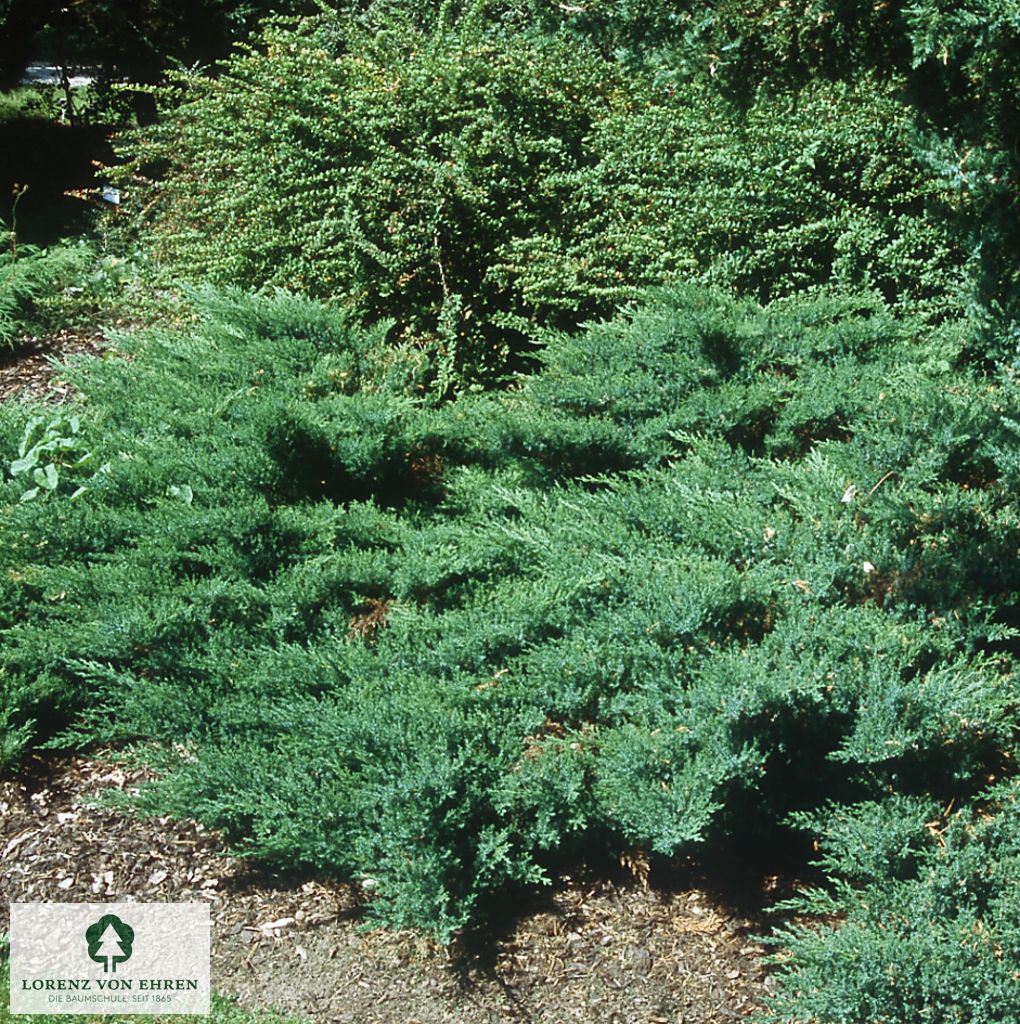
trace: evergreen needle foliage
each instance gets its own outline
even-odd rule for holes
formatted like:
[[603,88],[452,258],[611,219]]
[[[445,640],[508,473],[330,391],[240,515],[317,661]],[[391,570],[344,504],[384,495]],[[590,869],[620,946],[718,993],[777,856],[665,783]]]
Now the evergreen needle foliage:
[[[769,1018],[823,1024],[941,1024],[1020,1019],[1020,869],[1017,795],[1020,466],[1017,89],[1020,79],[1018,1],[592,0],[576,5],[537,0],[354,0],[285,6],[315,16],[271,20],[217,68],[179,73],[162,91],[163,120],[121,138],[123,202],[166,281],[192,281],[184,322],[117,339],[117,353],[71,370],[80,398],[60,413],[0,402],[0,768],[37,746],[117,744],[162,769],[140,805],[203,819],[252,857],[371,881],[373,919],[450,936],[491,912],[491,898],[540,882],[575,855],[639,850],[654,858],[817,859],[824,882],[787,903],[790,919],[773,937],[781,986],[771,997]],[[81,295],[110,297],[142,264],[112,257],[84,280],[88,249],[31,250],[12,241],[0,258],[0,346],[33,329],[72,279]],[[211,54],[264,7],[223,3],[212,50],[175,30],[169,6],[152,7],[153,74],[174,54]],[[32,105],[15,94],[0,119]]]
[[[202,291],[199,326],[121,342],[128,356],[78,368],[80,439],[108,467],[81,496],[23,503],[17,478],[1,485],[0,691],[7,761],[26,743],[135,742],[166,771],[144,802],[222,827],[239,850],[284,865],[304,864],[378,882],[377,919],[450,934],[481,913],[491,893],[544,880],[560,860],[582,849],[739,854],[807,827],[823,841],[844,928],[793,932],[792,980],[777,1004],[821,1020],[909,1019],[948,991],[934,957],[963,969],[959,937],[1013,926],[1012,782],[988,795],[989,778],[1010,778],[1018,710],[1015,668],[1020,397],[1013,374],[964,368],[965,331],[892,316],[869,295],[786,300],[765,308],[691,286],[653,294],[620,320],[549,340],[541,372],[500,397],[467,396],[436,408],[417,399],[416,366],[395,357],[382,328],[372,334],[305,298]],[[896,906],[939,906],[959,877],[975,878],[975,856],[999,866],[920,946],[892,943],[909,925]],[[1012,966],[989,938],[979,968],[1005,1000]],[[2,411],[0,441],[13,453],[24,429],[19,410]],[[820,991],[819,976],[841,949],[839,985]],[[994,997],[976,984],[953,1004],[970,1009]],[[892,965],[889,985],[875,990],[874,956]]]
[[91,259],[91,251],[87,246],[71,244],[40,249],[17,242],[12,233],[8,233],[6,248],[0,252],[0,347],[13,347],[18,340],[33,330],[44,327],[47,323],[46,308],[68,288],[76,285],[83,277]]

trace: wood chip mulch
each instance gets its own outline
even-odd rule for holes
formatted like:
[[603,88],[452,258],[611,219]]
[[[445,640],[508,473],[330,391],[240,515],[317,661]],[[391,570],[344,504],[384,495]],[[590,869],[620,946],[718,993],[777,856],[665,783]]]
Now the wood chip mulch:
[[65,758],[29,763],[16,780],[0,781],[0,934],[8,928],[8,902],[204,901],[210,905],[213,924],[213,985],[250,1008],[273,1008],[314,1021],[342,1024],[495,1024],[499,1022],[605,1022],[609,1024],[705,1024],[747,1019],[773,983],[762,964],[753,922],[724,907],[703,890],[662,891],[624,874],[614,879],[578,873],[565,877],[493,932],[446,950],[416,934],[365,930],[362,919],[367,894],[355,886],[319,878],[274,876],[226,853],[221,837],[199,824],[162,817],[145,819],[126,809],[97,803],[108,790],[134,793],[150,774],[107,755],[97,759]]
[[43,338],[32,337],[21,339],[13,349],[0,348],[0,401],[43,401],[54,403],[65,401],[74,394],[70,384],[61,378],[61,364],[69,357],[83,355],[100,356],[109,345],[102,336],[90,333],[80,333],[73,330],[61,330]]

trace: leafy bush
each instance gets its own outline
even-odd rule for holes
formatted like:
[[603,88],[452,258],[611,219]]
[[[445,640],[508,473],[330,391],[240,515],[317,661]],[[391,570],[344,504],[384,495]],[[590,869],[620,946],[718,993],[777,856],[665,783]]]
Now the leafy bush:
[[[540,295],[545,303],[594,314],[629,293],[620,283],[654,283],[683,277],[723,286],[763,301],[826,285],[876,292],[905,312],[936,321],[959,310],[964,256],[951,234],[928,215],[943,199],[941,190],[912,154],[913,133],[908,112],[869,81],[856,86],[828,85],[807,87],[794,96],[766,97],[746,111],[734,112],[705,90],[689,91],[603,121],[594,128],[588,142],[599,157],[596,164],[577,175],[558,238],[542,236],[508,245],[507,269],[527,295]],[[567,278],[563,268],[583,268]]]
[[391,340],[429,350],[440,388],[503,375],[547,327],[567,329],[610,314],[646,285],[691,278],[735,287],[761,301],[823,284],[869,288],[934,321],[958,310],[964,255],[950,235],[929,219],[930,208],[944,199],[940,185],[914,158],[909,112],[869,81],[853,86],[818,84],[787,103],[765,97],[748,111],[736,112],[705,87],[674,90],[602,56],[572,36],[509,30],[477,5],[457,21],[445,16],[427,31],[390,18],[370,22],[371,31],[323,17],[294,28],[266,27],[261,48],[234,56],[218,78],[184,77],[161,126],[127,145],[135,169],[169,167],[153,197],[151,243],[175,272],[224,284],[287,286],[344,304],[370,324],[391,322]]
[[[961,368],[965,332],[892,316],[873,296],[833,295],[758,306],[689,287],[653,295],[624,319],[549,340],[541,372],[500,397],[469,396],[435,407],[418,398],[415,363],[308,299],[207,292],[197,297],[205,319],[192,330],[121,341],[128,356],[79,368],[81,432],[108,469],[81,497],[22,503],[17,482],[0,484],[0,685],[8,759],[23,742],[136,742],[163,750],[164,780],[147,795],[148,806],[197,816],[224,829],[237,848],[280,864],[306,864],[378,882],[377,918],[449,933],[480,913],[494,890],[542,881],[561,859],[580,849],[639,846],[658,855],[742,849],[750,835],[778,840],[809,811],[904,797],[884,851],[831,870],[903,878],[924,855],[911,833],[917,805],[977,809],[990,772],[1002,770],[1017,734],[1015,512],[1017,392],[1013,379]],[[19,428],[11,421],[1,435],[15,445]]]
[[581,5],[549,5],[536,0],[528,10],[566,25],[570,31],[682,90],[694,82],[707,84],[716,105],[731,103],[743,110],[763,104],[787,102],[803,90],[828,81],[869,89],[904,103],[900,113],[915,123],[912,151],[943,200],[932,212],[965,253],[969,313],[984,335],[972,355],[981,358],[992,348],[996,358],[1010,357],[1016,350],[1020,287],[1016,265],[1020,155],[1015,142],[1020,125],[1014,100],[1020,77],[1020,25],[1014,5],[985,0],[958,4],[940,0],[872,4],[849,0],[796,0],[777,4],[772,0],[709,0],[693,9],[688,3],[646,5],[595,0]]
[[252,285],[277,284],[355,303],[369,322],[395,318],[394,337],[432,340],[449,368],[467,361],[486,368],[504,361],[509,337],[518,338],[522,298],[491,275],[495,255],[515,237],[527,238],[557,219],[571,187],[563,175],[587,159],[582,144],[591,124],[625,100],[612,66],[562,43],[535,38],[488,39],[469,23],[424,34],[398,22],[381,33],[351,33],[342,45],[329,42],[329,20],[294,30],[266,27],[265,49],[235,56],[218,79],[187,79],[187,93],[153,137],[134,150],[140,159],[171,160],[172,172],[162,187],[157,250],[195,278]]

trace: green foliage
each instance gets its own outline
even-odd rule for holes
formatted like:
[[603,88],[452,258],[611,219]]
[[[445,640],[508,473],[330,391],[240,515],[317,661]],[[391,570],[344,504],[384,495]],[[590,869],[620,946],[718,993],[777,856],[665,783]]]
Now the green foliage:
[[[994,787],[977,807],[943,813],[917,802],[912,807],[895,798],[875,804],[858,805],[816,822],[825,837],[826,860],[833,870],[848,875],[855,883],[838,885],[832,893],[809,892],[790,907],[814,915],[840,915],[840,924],[794,926],[779,937],[794,957],[786,961],[783,992],[772,1003],[779,1017],[834,1022],[931,1020],[940,1023],[1015,1018],[1020,1010],[1015,974],[1020,945],[1020,853],[1018,849],[1018,795],[1015,780]],[[861,854],[876,861],[862,870]]]
[[11,232],[8,237],[8,245],[0,254],[0,345],[11,347],[25,334],[44,325],[46,321],[45,306],[61,296],[67,289],[77,286],[93,256],[90,246],[78,244],[55,245],[45,249],[18,243]]
[[[580,5],[559,5],[536,0],[525,5],[529,18],[560,26],[625,63],[635,74],[649,74],[683,93],[696,85],[707,88],[713,106],[733,106],[740,110],[789,102],[805,88],[816,89],[824,82],[865,89],[903,104],[898,117],[914,122],[913,155],[927,169],[924,177],[943,199],[928,213],[965,253],[969,314],[984,336],[972,355],[1007,357],[1015,350],[1020,288],[1016,267],[1020,157],[1015,142],[1020,125],[1015,97],[1020,80],[1020,17],[1015,0],[972,0],[963,4],[938,0],[874,3],[857,0],[751,0],[714,0],[696,5],[684,2],[651,5],[596,0]],[[880,134],[884,119],[873,122]]]
[[108,471],[109,463],[97,468],[95,454],[84,449],[80,433],[80,419],[76,416],[59,414],[51,418],[37,416],[30,419],[18,448],[17,458],[9,464],[8,470],[12,479],[23,478],[34,485],[23,492],[20,501],[30,501],[41,495],[53,495],[66,481],[78,485],[71,495],[72,499],[84,494],[97,474]]
[[[682,276],[724,286],[762,301],[826,285],[876,292],[903,311],[937,320],[958,308],[963,256],[950,234],[927,216],[943,195],[912,154],[912,128],[906,110],[869,82],[857,86],[825,85],[807,87],[794,96],[764,98],[744,112],[734,112],[700,89],[623,114],[596,127],[589,142],[600,155],[597,165],[575,178],[564,257],[557,257],[553,238],[527,244],[540,252],[533,267],[513,267],[526,289],[554,291],[562,305],[595,311],[582,303],[594,293],[616,298],[625,291],[598,287],[615,279],[648,284]],[[564,286],[563,265],[588,268]]]
[[0,92],[0,126],[19,120],[52,120],[56,111],[48,92],[34,88],[20,88],[5,92]]
[[[1018,728],[1020,397],[1017,386],[1017,3],[720,0],[658,4],[353,0],[300,21],[273,20],[213,74],[182,73],[162,93],[165,120],[126,139],[119,180],[166,275],[256,289],[194,292],[195,323],[119,340],[123,355],[74,370],[84,400],[62,416],[0,405],[0,764],[12,765],[32,745],[134,744],[164,770],[142,805],[220,826],[239,851],[371,881],[375,919],[453,935],[500,890],[539,883],[574,853],[635,847],[661,857],[783,850],[812,839],[827,883],[790,903],[799,923],[782,931],[774,1017],[823,1023],[1009,1020],[1019,1016],[1015,757]],[[127,20],[121,6],[89,1],[68,8],[69,42],[106,38],[105,63],[153,81],[177,58],[207,60],[249,29],[262,4],[150,4]],[[82,303],[123,291],[136,262],[12,244],[0,261],[0,342],[36,328],[73,283]],[[17,64],[19,36],[54,13],[1,0],[0,72]],[[0,104],[0,122],[35,114],[37,102],[19,93]]]
[[[144,796],[149,807],[201,817],[252,856],[374,880],[376,918],[449,934],[482,911],[493,891],[542,881],[561,859],[581,849],[638,846],[656,854],[709,853],[776,841],[821,807],[842,818],[875,804],[891,819],[882,848],[827,863],[837,878],[906,879],[923,857],[913,823],[931,807],[971,808],[1016,741],[1019,705],[1012,664],[1020,583],[1012,556],[1020,539],[1015,503],[1017,392],[1013,379],[962,368],[965,332],[892,316],[874,296],[835,294],[759,306],[691,286],[650,296],[625,318],[549,340],[540,372],[500,397],[470,396],[436,407],[420,400],[415,362],[323,306],[285,294],[199,293],[200,324],[121,343],[129,356],[79,368],[81,430],[109,469],[79,499],[21,503],[17,482],[0,484],[0,693],[9,743],[136,742],[165,750],[163,781]],[[844,825],[842,841],[882,819]],[[0,418],[0,435],[13,444],[18,428]]]
[[922,112],[925,135],[922,153],[952,190],[951,217],[968,244],[972,301],[983,324],[986,342],[982,352],[1009,359],[1016,352],[1020,314],[1020,275],[1015,257],[1020,241],[1020,151],[1016,144],[1020,123],[1015,98],[1020,82],[1020,10],[1015,1],[978,0],[957,6],[940,0],[921,0],[905,10],[913,56],[911,82],[914,101]]
[[787,102],[765,97],[742,114],[720,102],[707,87],[673,91],[644,74],[630,74],[573,37],[495,28],[478,5],[458,20],[441,19],[428,31],[386,17],[364,30],[323,17],[296,28],[266,27],[260,48],[233,57],[219,78],[184,77],[159,128],[137,136],[128,146],[136,170],[154,164],[170,168],[155,192],[150,241],[173,272],[224,283],[295,288],[352,308],[365,323],[391,322],[391,342],[418,346],[429,354],[439,389],[504,375],[548,327],[567,329],[610,314],[643,286],[687,278],[730,286],[761,301],[826,284],[868,289],[934,321],[958,310],[965,254],[928,213],[945,198],[940,183],[912,157],[913,135],[907,110],[872,84],[812,86]]
[[590,159],[582,143],[592,124],[627,100],[610,64],[560,42],[538,38],[488,39],[472,20],[423,33],[397,21],[381,32],[359,32],[353,25],[343,43],[331,42],[332,21],[324,19],[296,30],[265,28],[262,51],[245,52],[231,60],[218,79],[188,79],[185,97],[149,141],[136,143],[137,160],[171,160],[171,175],[161,187],[157,240],[159,253],[194,277],[252,285],[279,284],[354,304],[367,321],[394,320],[393,337],[433,347],[447,374],[465,364],[500,370],[515,339],[518,347],[525,314],[549,320],[549,303],[531,301],[493,271],[501,252],[518,239],[530,239],[556,222],[573,186],[568,174]]

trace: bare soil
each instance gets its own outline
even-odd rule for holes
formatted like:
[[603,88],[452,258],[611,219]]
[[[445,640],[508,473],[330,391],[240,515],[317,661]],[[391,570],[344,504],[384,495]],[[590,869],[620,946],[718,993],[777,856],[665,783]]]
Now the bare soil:
[[493,926],[446,949],[419,935],[366,929],[363,922],[367,894],[356,886],[323,878],[274,875],[226,853],[222,838],[198,823],[137,816],[127,809],[97,802],[109,791],[136,792],[149,774],[106,755],[95,759],[65,758],[32,761],[16,780],[0,781],[0,933],[7,929],[7,902],[205,901],[210,904],[213,922],[213,985],[249,1008],[272,1008],[317,1021],[357,1024],[459,1024],[601,1022],[608,1024],[705,1024],[743,1019],[755,1011],[771,983],[754,936],[762,925],[703,889],[650,885],[642,864],[596,874],[580,867]]
[[64,362],[71,356],[83,355],[100,356],[106,344],[101,336],[69,330],[62,330],[42,338],[32,337],[23,339],[11,350],[0,349],[0,400],[46,401],[56,403],[64,401],[72,395],[73,388],[61,375]]

